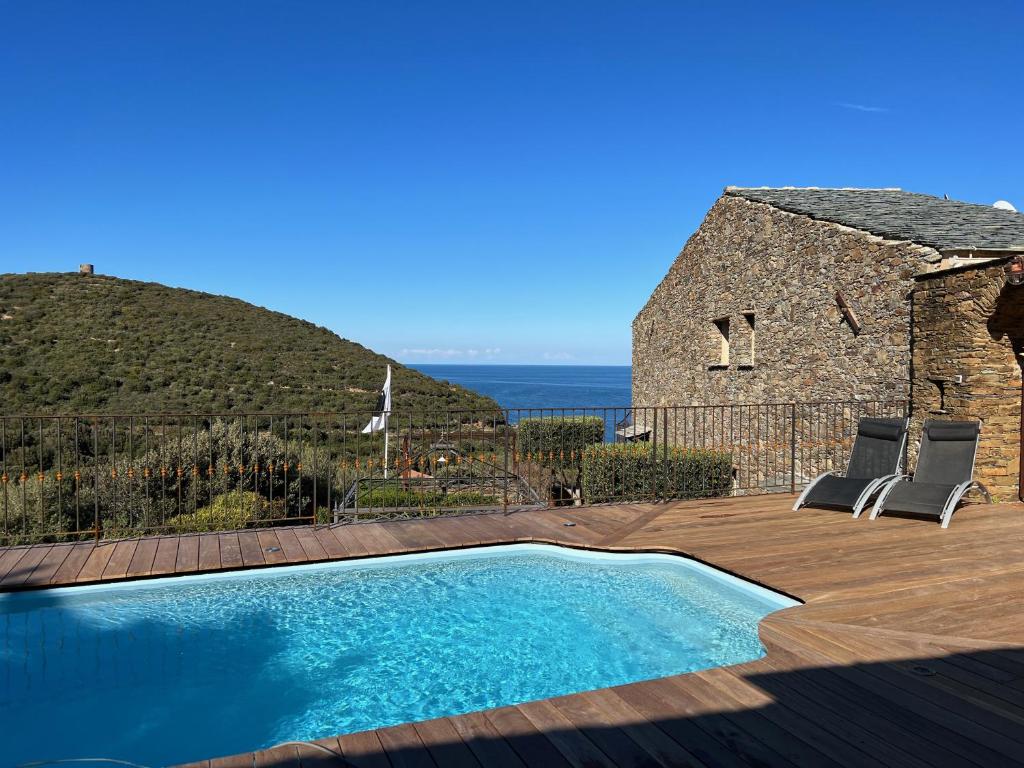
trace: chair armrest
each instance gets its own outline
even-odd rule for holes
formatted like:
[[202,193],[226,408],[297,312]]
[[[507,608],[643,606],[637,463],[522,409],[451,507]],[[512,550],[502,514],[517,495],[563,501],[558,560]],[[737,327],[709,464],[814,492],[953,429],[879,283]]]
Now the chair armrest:
[[890,482],[898,477],[898,474],[888,474],[873,480],[867,485],[856,501],[853,506],[852,513],[853,518],[859,518],[868,501],[882,488]]
[[841,474],[839,470],[833,470],[821,474],[815,478],[805,487],[792,508],[793,512],[797,510],[802,506],[810,492],[819,481],[828,476]]
[[950,494],[940,516],[941,528],[947,528],[951,520],[952,515],[963,496],[967,494],[972,489],[976,488],[982,491],[988,503],[991,503],[991,496],[988,490],[984,485],[974,479],[958,484]]
[[973,487],[981,491],[984,496],[986,503],[991,504],[992,502],[991,494],[985,485],[978,481],[974,480],[972,483]]
[[899,474],[894,476],[883,485],[876,501],[868,518],[872,520],[877,518],[884,508],[884,502],[886,498],[900,481],[911,480],[912,476],[908,474]]

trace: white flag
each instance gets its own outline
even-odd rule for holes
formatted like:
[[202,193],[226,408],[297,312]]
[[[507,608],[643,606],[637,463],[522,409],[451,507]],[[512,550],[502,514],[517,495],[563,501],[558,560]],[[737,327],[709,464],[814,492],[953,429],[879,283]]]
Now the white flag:
[[374,414],[367,425],[361,432],[365,434],[386,430],[388,417],[391,410],[391,368],[388,364],[385,382],[379,394],[376,408]]

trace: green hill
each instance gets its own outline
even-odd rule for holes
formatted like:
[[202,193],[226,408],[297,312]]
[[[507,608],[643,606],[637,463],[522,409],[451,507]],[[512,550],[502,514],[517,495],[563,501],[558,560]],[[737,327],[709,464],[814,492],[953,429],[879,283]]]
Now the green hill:
[[309,322],[230,298],[155,284],[95,275],[39,273],[0,275],[0,413],[171,413],[359,411],[372,409],[388,362],[393,366],[393,406],[396,416],[426,410],[497,408],[496,402],[463,388],[435,380]]

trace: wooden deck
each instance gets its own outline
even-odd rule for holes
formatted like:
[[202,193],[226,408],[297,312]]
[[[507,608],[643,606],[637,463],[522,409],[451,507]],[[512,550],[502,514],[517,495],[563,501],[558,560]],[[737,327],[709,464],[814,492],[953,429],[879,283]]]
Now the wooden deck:
[[102,544],[46,545],[0,550],[0,589],[18,589],[521,541],[538,541],[604,549],[678,552],[690,555],[804,600],[806,604],[772,614],[760,626],[768,656],[756,662],[320,741],[330,752],[295,746],[201,762],[205,768],[325,767],[400,768],[407,766],[871,766],[1024,765],[1024,505],[969,506],[960,511],[947,531],[934,523],[885,516],[874,522],[824,510],[789,511],[792,496],[763,497],[494,515],[319,528],[149,538]]

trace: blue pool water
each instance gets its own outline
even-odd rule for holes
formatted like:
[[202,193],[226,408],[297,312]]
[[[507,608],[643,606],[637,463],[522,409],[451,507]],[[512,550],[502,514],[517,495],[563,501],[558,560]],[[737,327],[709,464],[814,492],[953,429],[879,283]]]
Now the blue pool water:
[[499,547],[0,596],[0,714],[3,766],[33,760],[84,757],[118,758],[154,766],[266,747],[288,740],[314,738],[486,708],[750,660],[764,653],[755,628],[764,615],[794,602],[694,562],[669,556],[580,553],[539,544]]

